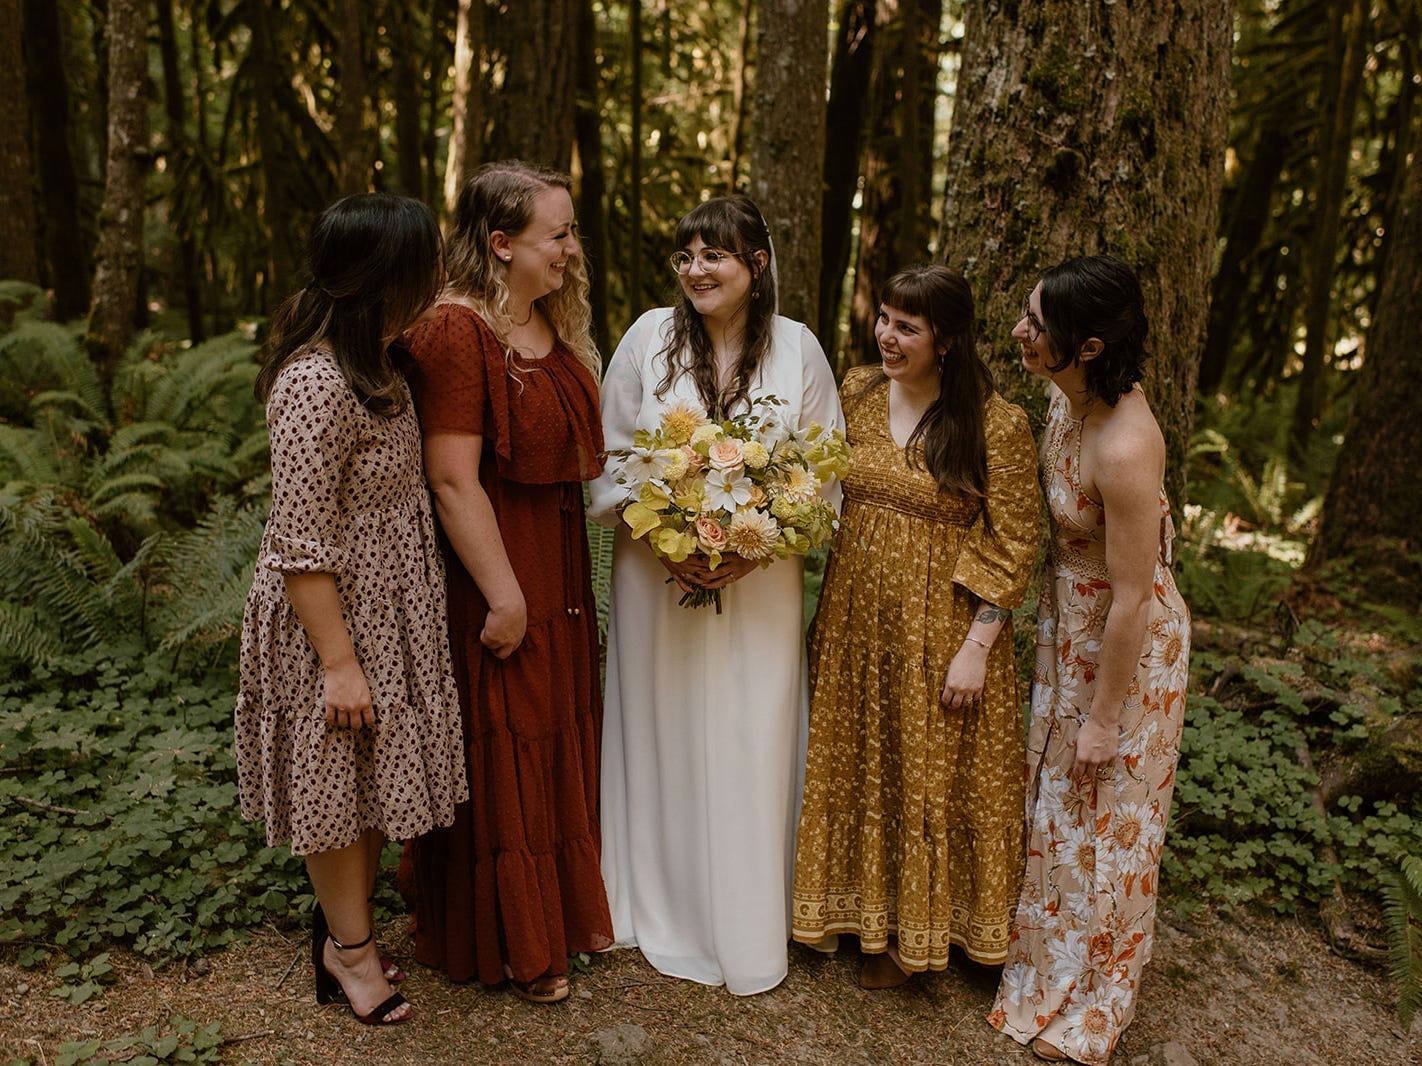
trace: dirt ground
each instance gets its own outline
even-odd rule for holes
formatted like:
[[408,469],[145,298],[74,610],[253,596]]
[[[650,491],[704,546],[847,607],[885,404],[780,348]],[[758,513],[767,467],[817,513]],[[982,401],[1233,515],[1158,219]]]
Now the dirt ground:
[[[415,1023],[384,1030],[361,1027],[341,1005],[315,1006],[305,943],[273,930],[261,930],[249,942],[190,966],[153,971],[135,957],[114,952],[116,979],[98,999],[77,1007],[47,994],[55,979],[0,958],[0,1058],[54,1066],[60,1042],[132,1034],[179,1014],[205,1025],[220,1020],[224,1062],[286,1066],[521,1063],[767,1064],[950,1064],[962,1066],[1033,1063],[1029,1053],[984,1024],[998,972],[957,959],[945,973],[920,977],[901,989],[868,993],[855,984],[859,958],[850,939],[833,958],[793,946],[788,980],[771,992],[743,1000],[717,989],[661,977],[632,950],[594,957],[590,974],[575,974],[571,999],[554,1007],[527,1005],[501,989],[451,985],[439,975],[407,962],[411,975],[404,988],[420,1013]],[[1316,930],[1290,920],[1196,913],[1188,920],[1164,916],[1134,1022],[1118,1047],[1113,1066],[1409,1066],[1422,1063],[1422,1018],[1405,1034],[1395,1016],[1396,996],[1382,970],[1333,954]],[[383,927],[383,944],[406,960],[412,949],[401,918]]]

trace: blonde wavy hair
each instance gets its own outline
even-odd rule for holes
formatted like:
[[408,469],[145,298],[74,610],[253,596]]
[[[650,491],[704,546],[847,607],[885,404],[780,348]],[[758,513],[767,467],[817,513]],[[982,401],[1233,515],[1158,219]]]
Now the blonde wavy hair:
[[[510,294],[505,263],[492,250],[491,234],[497,230],[514,237],[531,222],[535,198],[554,186],[572,192],[571,177],[558,171],[513,160],[489,163],[478,168],[459,191],[446,243],[447,294],[467,298],[504,346],[512,374],[513,350],[507,338],[516,324],[509,313]],[[562,287],[535,301],[565,347],[599,381],[603,364],[592,337],[588,272],[583,254],[569,257]]]

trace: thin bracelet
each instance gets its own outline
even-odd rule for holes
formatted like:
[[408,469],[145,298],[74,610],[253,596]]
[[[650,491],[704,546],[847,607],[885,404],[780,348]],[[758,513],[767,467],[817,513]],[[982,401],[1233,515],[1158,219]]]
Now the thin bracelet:
[[965,636],[965,641],[970,641],[982,647],[987,650],[991,650],[992,645],[970,635]]

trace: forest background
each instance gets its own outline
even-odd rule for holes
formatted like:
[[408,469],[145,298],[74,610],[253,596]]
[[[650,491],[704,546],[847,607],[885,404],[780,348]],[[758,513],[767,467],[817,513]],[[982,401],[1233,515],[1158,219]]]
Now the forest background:
[[[1422,677],[1419,609],[1422,427],[1422,1],[1406,0],[1182,0],[1172,3],[982,0],[449,0],[0,0],[0,484],[0,943],[20,966],[48,967],[57,993],[78,1003],[102,993],[113,945],[155,960],[196,959],[264,921],[295,921],[309,901],[299,865],[234,819],[230,724],[235,637],[270,488],[263,413],[250,394],[266,314],[300,282],[301,237],[319,209],[344,193],[375,189],[422,197],[444,215],[455,187],[482,160],[518,157],[571,171],[603,352],[643,309],[668,301],[674,222],[702,196],[739,189],[757,198],[775,235],[784,313],[811,323],[837,370],[872,359],[876,286],[906,263],[936,258],[968,274],[979,301],[981,340],[1003,390],[1041,421],[1042,392],[1023,378],[1009,332],[1040,269],[1069,255],[1112,251],[1140,271],[1153,327],[1147,390],[1168,439],[1170,493],[1182,534],[1177,571],[1196,618],[1191,703],[1162,883],[1174,907],[1257,907],[1316,919],[1338,951],[1392,967],[1404,1020],[1422,1003]],[[1029,605],[1017,637],[1025,668],[1032,646]]]

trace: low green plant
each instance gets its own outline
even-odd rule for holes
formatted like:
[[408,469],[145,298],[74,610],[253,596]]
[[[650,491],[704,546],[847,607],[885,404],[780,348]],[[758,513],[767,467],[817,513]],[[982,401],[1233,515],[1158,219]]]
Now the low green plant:
[[205,1026],[181,1015],[171,1015],[162,1026],[146,1026],[139,1032],[105,1040],[94,1039],[61,1043],[55,1061],[56,1066],[157,1066],[162,1063],[215,1064],[223,1062],[221,1051],[224,1042],[219,1023],[215,1022]]
[[1382,882],[1385,904],[1385,917],[1390,931],[1392,972],[1399,989],[1398,1016],[1404,1029],[1409,1029],[1418,1010],[1422,1005],[1422,852],[1400,857],[1395,868],[1382,872]]

